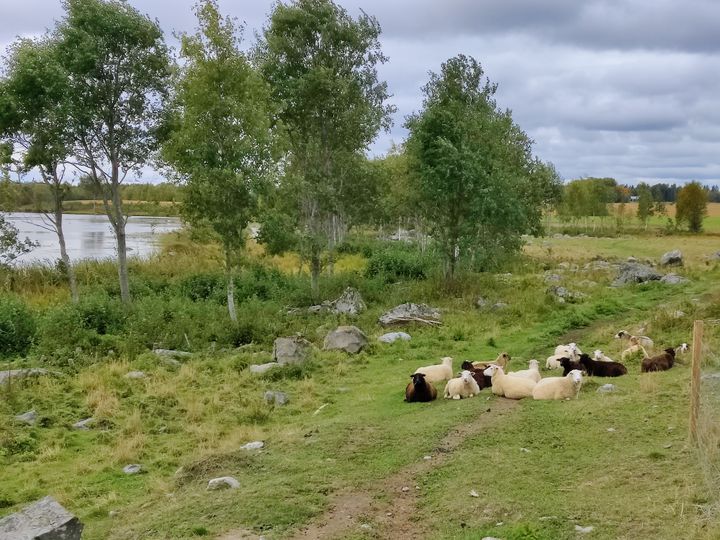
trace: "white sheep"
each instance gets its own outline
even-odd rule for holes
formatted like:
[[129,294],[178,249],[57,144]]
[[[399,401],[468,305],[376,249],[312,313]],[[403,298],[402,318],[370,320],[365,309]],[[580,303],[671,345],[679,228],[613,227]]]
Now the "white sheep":
[[494,361],[488,362],[477,361],[472,363],[474,368],[479,369],[485,369],[491,365],[498,365],[505,368],[511,359],[510,355],[506,352],[501,352]]
[[571,370],[565,377],[547,377],[536,384],[532,392],[532,397],[537,400],[559,400],[576,398],[582,385],[582,374],[580,370]]
[[594,360],[598,361],[609,362],[613,362],[613,360],[607,356],[600,350],[595,350],[594,353]]
[[459,377],[450,379],[446,385],[444,391],[444,399],[459,399],[472,397],[480,393],[480,389],[471,372],[467,370],[463,370]]
[[425,376],[425,381],[433,383],[451,379],[453,378],[452,357],[443,357],[440,364],[421,367],[416,369],[414,373],[423,373]]
[[631,341],[631,342],[636,341],[632,344],[638,344],[651,349],[654,347],[654,341],[650,338],[646,336],[634,336],[623,330],[618,331],[614,337],[617,339],[627,339]]
[[512,377],[505,374],[501,366],[491,365],[482,372],[485,376],[491,376],[493,394],[505,397],[511,399],[520,399],[531,396],[533,389],[537,383],[530,379],[522,377]]
[[561,368],[560,360],[563,358],[570,358],[569,355],[556,355],[558,354],[549,356],[546,360],[545,369],[557,369]]
[[621,353],[621,359],[624,360],[629,357],[637,355],[642,352],[642,359],[649,356],[647,352],[637,337],[631,335],[630,340],[630,346]]
[[506,375],[510,376],[527,378],[537,382],[541,379],[541,375],[539,371],[539,362],[535,359],[531,359],[529,362],[529,368],[525,370],[521,370],[513,372],[510,372]]
[[554,355],[561,357],[566,357],[573,361],[578,361],[579,357],[582,352],[579,348],[575,342],[564,345],[558,345],[555,350]]

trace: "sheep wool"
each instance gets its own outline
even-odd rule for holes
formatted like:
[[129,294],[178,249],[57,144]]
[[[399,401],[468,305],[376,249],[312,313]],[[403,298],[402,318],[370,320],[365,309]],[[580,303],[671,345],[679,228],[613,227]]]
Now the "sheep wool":
[[444,392],[444,398],[449,399],[459,399],[472,397],[476,395],[480,392],[479,386],[473,377],[471,371],[465,370],[461,372],[460,377],[450,379],[446,385]]
[[513,377],[505,374],[501,366],[491,365],[484,372],[484,374],[492,377],[492,389],[493,393],[511,399],[521,399],[525,397],[531,397],[533,389],[537,383],[531,379],[520,377]]
[[548,377],[540,381],[534,388],[532,392],[533,399],[540,400],[560,400],[576,398],[582,385],[582,373],[578,370],[573,370],[564,377]]
[[453,378],[452,357],[444,357],[440,364],[439,364],[417,368],[414,373],[423,373],[425,376],[425,381],[432,383],[448,380]]
[[527,378],[532,380],[536,382],[540,381],[541,377],[539,370],[539,362],[535,359],[530,360],[528,369],[524,370],[520,370],[515,372],[509,372],[507,376],[522,377]]

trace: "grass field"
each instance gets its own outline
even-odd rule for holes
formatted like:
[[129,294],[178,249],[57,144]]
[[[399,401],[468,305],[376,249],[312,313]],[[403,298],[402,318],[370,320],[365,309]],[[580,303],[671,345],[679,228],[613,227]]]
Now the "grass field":
[[[374,299],[357,319],[334,316],[301,316],[296,328],[317,345],[336,324],[355,323],[369,335],[371,346],[357,356],[319,351],[309,364],[257,376],[246,366],[271,360],[269,347],[253,345],[231,350],[202,350],[177,368],[165,365],[148,352],[135,357],[111,356],[64,374],[0,388],[0,514],[7,514],[49,493],[86,522],[86,539],[245,538],[419,538],[478,539],[488,535],[507,540],[720,538],[719,382],[705,381],[703,388],[702,442],[698,448],[687,441],[689,358],[668,372],[640,376],[637,360],[628,364],[629,375],[612,381],[619,389],[610,395],[596,392],[604,380],[588,378],[577,400],[558,402],[511,401],[491,396],[487,390],[471,400],[408,404],[401,399],[411,371],[452,355],[457,369],[463,359],[492,359],[501,351],[511,352],[513,368],[523,368],[529,358],[546,358],[558,343],[575,341],[585,350],[601,349],[618,358],[622,345],[611,337],[619,328],[652,336],[661,347],[690,341],[693,319],[720,319],[720,266],[704,258],[720,248],[712,237],[547,238],[533,241],[511,275],[471,274],[452,292],[442,292],[434,281],[393,283],[379,296],[360,291]],[[655,283],[620,289],[607,287],[615,272],[582,269],[594,257],[622,260],[628,256],[654,259],[675,246],[684,250],[688,264],[679,271],[693,282],[673,287]],[[428,301],[444,310],[442,328],[411,327],[412,341],[383,346],[375,338],[385,331],[375,321],[384,310],[404,301]],[[558,304],[546,293],[544,270],[560,275],[561,284],[588,295],[577,303]],[[720,336],[717,325],[707,322],[704,371],[720,371]],[[166,271],[181,272],[201,268],[211,256],[210,251],[192,261],[178,244]],[[207,492],[208,478],[233,475],[241,482],[238,490]],[[264,390],[282,390],[291,396],[287,407],[272,407],[263,401]],[[31,428],[12,422],[13,415],[35,408],[40,422]],[[498,312],[474,307],[479,296],[510,304]],[[69,429],[75,421],[92,416],[98,423],[89,432]],[[144,473],[127,477],[120,469],[128,463],[141,463]],[[265,449],[249,452],[239,448],[251,440],[264,440]],[[363,261],[349,256],[345,268],[357,269]],[[126,372],[144,370],[145,379],[127,379]],[[575,527],[594,527],[588,534],[579,535]]]

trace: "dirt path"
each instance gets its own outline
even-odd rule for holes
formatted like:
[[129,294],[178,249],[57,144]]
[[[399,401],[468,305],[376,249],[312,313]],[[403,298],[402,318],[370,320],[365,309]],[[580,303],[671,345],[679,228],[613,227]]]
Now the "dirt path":
[[293,540],[312,539],[336,539],[366,524],[374,537],[400,540],[422,538],[425,532],[418,527],[419,520],[415,519],[420,490],[415,481],[418,476],[448,461],[454,452],[465,440],[478,434],[491,425],[495,423],[517,405],[516,401],[499,398],[489,401],[482,412],[473,422],[456,426],[444,437],[430,455],[431,459],[413,463],[387,478],[378,482],[371,490],[357,490],[335,493],[327,511],[312,523],[289,538]]

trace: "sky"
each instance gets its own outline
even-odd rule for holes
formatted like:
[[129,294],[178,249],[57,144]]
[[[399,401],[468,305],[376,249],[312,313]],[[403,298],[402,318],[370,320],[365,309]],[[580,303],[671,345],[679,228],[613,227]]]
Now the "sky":
[[[700,181],[707,184],[720,184],[720,2],[714,0],[475,0],[335,0],[356,17],[362,10],[380,20],[382,49],[390,60],[379,69],[380,78],[387,81],[397,111],[391,131],[379,134],[369,151],[374,155],[384,154],[394,142],[401,143],[406,135],[403,125],[405,116],[421,109],[422,90],[430,71],[438,72],[443,61],[461,53],[477,58],[491,81],[498,84],[497,100],[500,107],[512,109],[514,119],[535,142],[534,153],[543,160],[552,162],[565,180],[587,176],[612,177],[623,183]],[[40,35],[64,14],[59,0],[0,0],[0,50],[4,50],[18,36]],[[173,32],[194,30],[193,0],[129,0],[137,9],[157,19],[173,44]],[[271,0],[219,0],[221,11],[246,23],[245,39],[250,43],[264,24],[272,4]]]

